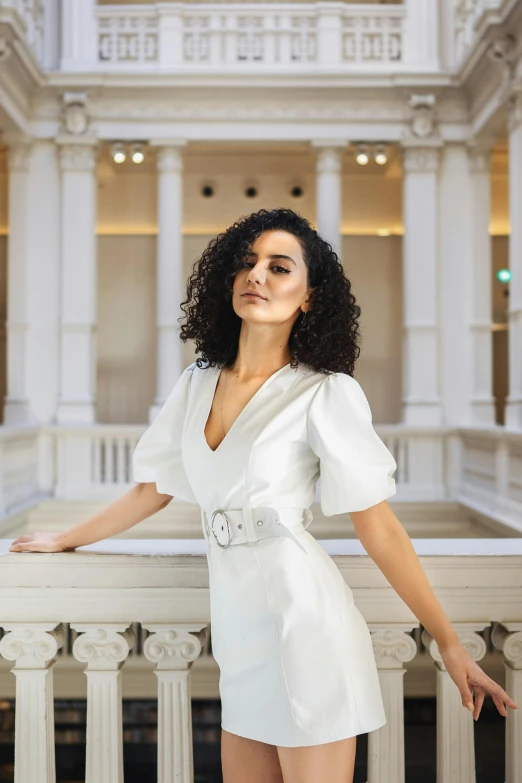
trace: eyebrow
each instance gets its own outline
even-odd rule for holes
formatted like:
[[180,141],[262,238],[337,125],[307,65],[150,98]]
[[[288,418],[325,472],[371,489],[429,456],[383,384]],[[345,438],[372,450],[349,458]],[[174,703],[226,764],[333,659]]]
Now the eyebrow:
[[[291,261],[294,265],[298,266],[297,265],[294,259],[289,256],[281,254],[273,254],[268,257],[272,260],[283,259],[285,259]],[[247,255],[249,256],[253,256],[257,257],[259,255],[258,254],[252,251],[247,251]]]

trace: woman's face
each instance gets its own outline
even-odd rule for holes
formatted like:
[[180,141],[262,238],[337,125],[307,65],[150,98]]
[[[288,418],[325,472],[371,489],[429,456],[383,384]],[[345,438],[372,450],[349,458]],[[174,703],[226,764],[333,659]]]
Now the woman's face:
[[[243,258],[241,267],[234,278],[232,303],[234,310],[239,317],[249,322],[279,324],[289,321],[293,323],[299,316],[301,309],[308,310],[308,304],[304,304],[311,290],[307,285],[307,269],[300,244],[292,234],[282,230],[267,230],[260,235],[252,245],[248,255]],[[248,292],[254,292],[260,296],[247,296]]]

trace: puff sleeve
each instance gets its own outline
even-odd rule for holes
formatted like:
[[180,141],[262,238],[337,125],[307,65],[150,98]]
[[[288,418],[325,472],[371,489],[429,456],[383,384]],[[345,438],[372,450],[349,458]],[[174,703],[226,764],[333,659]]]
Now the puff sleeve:
[[307,426],[309,444],[320,460],[321,509],[326,516],[348,512],[364,510],[394,495],[396,490],[393,474],[397,467],[395,459],[373,428],[370,406],[361,386],[353,377],[343,373],[333,373],[325,377],[311,401],[308,411]]
[[144,483],[155,482],[159,493],[169,494],[178,499],[193,503],[197,502],[185,471],[182,458],[181,441],[193,369],[196,365],[195,362],[183,371],[155,419],[139,440],[133,454],[133,475],[135,481]]

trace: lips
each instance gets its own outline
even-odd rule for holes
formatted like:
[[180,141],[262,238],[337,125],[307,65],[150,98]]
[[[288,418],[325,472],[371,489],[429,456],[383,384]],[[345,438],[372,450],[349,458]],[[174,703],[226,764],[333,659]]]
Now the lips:
[[244,293],[242,296],[250,295],[248,296],[254,296],[258,298],[264,299],[264,297],[254,292],[250,292],[248,291]]

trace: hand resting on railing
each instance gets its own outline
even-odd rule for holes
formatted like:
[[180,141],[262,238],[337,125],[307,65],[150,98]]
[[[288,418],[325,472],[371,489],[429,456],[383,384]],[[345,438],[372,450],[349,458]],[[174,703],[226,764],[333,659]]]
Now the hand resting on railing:
[[158,493],[155,483],[139,483],[122,496],[89,519],[74,526],[64,532],[56,533],[37,532],[23,535],[13,541],[9,551],[14,552],[43,552],[47,553],[71,551],[78,547],[94,543],[122,532],[134,526],[168,505],[172,499],[171,495]]

